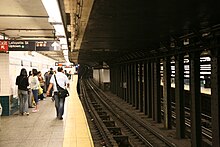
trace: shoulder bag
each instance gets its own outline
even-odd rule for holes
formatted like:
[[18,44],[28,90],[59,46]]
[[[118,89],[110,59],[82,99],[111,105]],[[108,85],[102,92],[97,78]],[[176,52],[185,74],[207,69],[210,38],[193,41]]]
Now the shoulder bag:
[[63,88],[58,85],[57,80],[55,74],[54,76],[57,87],[58,93],[58,97],[60,98],[64,98],[69,96],[69,94],[68,90]]

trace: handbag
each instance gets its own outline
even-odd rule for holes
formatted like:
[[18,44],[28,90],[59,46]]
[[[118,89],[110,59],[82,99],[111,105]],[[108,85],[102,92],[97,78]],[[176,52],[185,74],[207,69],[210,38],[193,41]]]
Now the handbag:
[[38,95],[39,95],[43,94],[43,90],[39,84],[38,89]]
[[54,76],[57,87],[58,93],[58,97],[60,98],[64,98],[69,96],[69,94],[68,90],[63,88],[58,85],[57,80],[55,74]]

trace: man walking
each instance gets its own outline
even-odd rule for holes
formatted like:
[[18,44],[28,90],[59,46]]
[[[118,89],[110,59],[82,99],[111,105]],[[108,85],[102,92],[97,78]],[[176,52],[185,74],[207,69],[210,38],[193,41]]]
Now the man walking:
[[56,108],[57,118],[61,120],[63,119],[64,110],[65,96],[64,98],[60,97],[58,97],[57,83],[60,87],[61,87],[65,89],[66,87],[69,88],[69,82],[67,76],[63,73],[63,69],[62,67],[58,67],[57,71],[59,71],[56,74],[51,77],[49,86],[46,93],[48,96],[50,93],[51,88],[53,87],[54,91],[55,106]]

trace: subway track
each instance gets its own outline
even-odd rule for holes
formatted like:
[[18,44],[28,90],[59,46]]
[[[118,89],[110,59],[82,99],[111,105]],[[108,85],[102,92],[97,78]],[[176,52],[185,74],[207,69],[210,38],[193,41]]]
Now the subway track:
[[[203,139],[206,140],[210,141],[211,143],[212,139],[212,135],[211,124],[211,118],[212,120],[211,116],[207,115],[203,113],[201,113],[201,121],[202,131]],[[190,127],[191,129],[190,111],[190,108],[188,107],[184,107],[185,111],[185,117],[186,133],[189,138],[190,138],[191,131]],[[175,108],[175,104],[176,103],[172,102],[172,112],[173,126],[177,125],[175,123],[176,117]],[[161,113],[163,117],[163,108],[161,108]],[[163,103],[163,99],[161,99],[161,104]]]
[[86,104],[90,116],[91,116],[90,120],[92,120],[93,124],[98,131],[93,131],[97,134],[95,135],[100,137],[95,137],[102,141],[97,141],[99,145],[109,146],[149,146],[158,146],[162,147],[169,146],[177,146],[166,138],[151,128],[147,123],[142,120],[140,116],[135,115],[122,103],[117,102],[110,99],[93,83],[89,80],[84,80],[81,82],[81,86],[83,93],[83,97],[82,95],[81,99],[85,105]]

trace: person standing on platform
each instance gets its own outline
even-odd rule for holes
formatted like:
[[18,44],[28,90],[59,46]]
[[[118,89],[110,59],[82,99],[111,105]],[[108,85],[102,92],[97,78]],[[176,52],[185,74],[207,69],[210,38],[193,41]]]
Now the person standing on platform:
[[37,69],[33,69],[32,72],[32,78],[30,80],[30,87],[31,87],[34,98],[35,104],[36,104],[35,109],[31,112],[38,112],[39,111],[38,106],[39,108],[38,104],[39,105],[38,95],[39,83],[40,85],[37,75],[38,74]]
[[28,88],[27,88],[29,85],[27,74],[27,72],[25,68],[22,68],[19,76],[17,76],[16,81],[16,85],[18,85],[18,95],[20,103],[19,110],[20,114],[23,115],[29,115],[28,108]]
[[30,83],[31,79],[33,76],[32,77],[32,73],[33,72],[29,71],[28,82],[29,80],[28,93],[28,107],[31,108],[35,108],[33,106],[33,102],[32,98],[33,96],[32,89],[30,87]]
[[[50,68],[50,71],[46,74],[45,75],[45,81],[46,87],[46,91],[48,91],[49,83],[50,85],[50,80],[52,76],[54,73],[53,68]],[[53,89],[51,87],[50,92],[48,96],[50,96],[51,98]]]
[[39,99],[41,100],[45,100],[44,94],[42,94],[45,92],[44,88],[45,84],[44,79],[42,76],[41,71],[38,71],[38,79],[40,83],[40,87],[43,89],[43,93],[39,93],[38,94]]
[[57,84],[61,87],[65,89],[66,87],[69,88],[69,82],[67,76],[63,73],[63,69],[62,67],[58,67],[57,71],[59,71],[54,75],[52,76],[50,80],[50,84],[49,86],[46,94],[49,95],[50,93],[51,88],[53,87],[54,91],[54,95],[55,103],[57,118],[61,120],[63,119],[64,109],[65,98],[62,98],[58,97],[58,92],[56,82],[57,80]]

